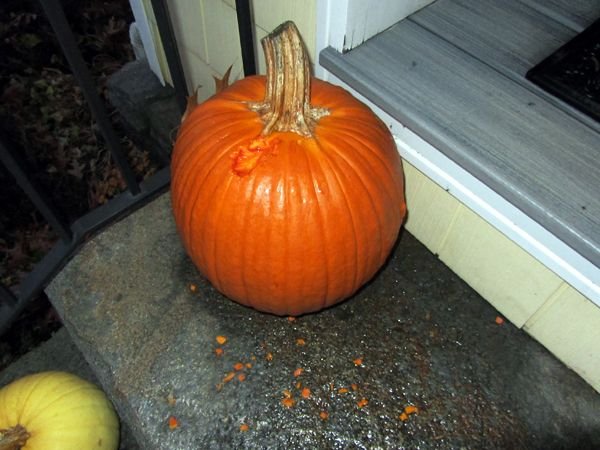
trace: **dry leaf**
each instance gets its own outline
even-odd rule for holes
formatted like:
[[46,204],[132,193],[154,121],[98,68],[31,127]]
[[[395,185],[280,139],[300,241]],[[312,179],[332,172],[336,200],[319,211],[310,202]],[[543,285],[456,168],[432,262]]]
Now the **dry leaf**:
[[213,78],[215,82],[215,91],[217,94],[221,92],[226,89],[229,85],[229,79],[230,75],[233,65],[230,65],[228,69],[226,71],[222,78],[219,78],[213,75]]
[[187,97],[186,109],[185,110],[183,114],[181,119],[181,123],[185,122],[184,121],[188,116],[194,110],[198,104],[198,92],[201,87],[200,84],[193,92],[192,94]]

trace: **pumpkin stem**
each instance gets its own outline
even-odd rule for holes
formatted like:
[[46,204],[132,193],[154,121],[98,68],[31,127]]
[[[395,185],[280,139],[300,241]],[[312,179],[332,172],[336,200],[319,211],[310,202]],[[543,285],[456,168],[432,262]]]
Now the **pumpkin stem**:
[[29,432],[27,432],[26,428],[18,424],[14,427],[9,428],[0,430],[0,450],[20,450],[26,444],[27,440],[30,436]]
[[288,21],[278,27],[261,41],[267,64],[267,77],[265,97],[263,102],[252,103],[248,106],[260,114],[265,124],[261,135],[266,136],[275,131],[291,131],[303,136],[311,137],[315,126],[319,119],[329,114],[328,110],[324,108],[312,107],[310,103],[310,86],[311,80],[309,58],[297,28],[293,22]]

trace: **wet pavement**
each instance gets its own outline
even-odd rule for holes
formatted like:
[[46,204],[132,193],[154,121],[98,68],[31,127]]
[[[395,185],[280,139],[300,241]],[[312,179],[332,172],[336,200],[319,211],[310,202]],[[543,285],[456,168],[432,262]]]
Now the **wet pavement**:
[[[497,324],[498,313],[410,235],[404,231],[388,263],[372,281],[348,301],[324,311],[290,320],[256,312],[224,298],[198,273],[182,249],[172,221],[168,194],[164,195],[90,241],[51,284],[47,291],[72,336],[143,449],[279,448],[366,449],[390,448],[451,449],[600,449],[600,395],[529,336],[506,321]],[[226,337],[226,343],[219,344],[216,337]]]

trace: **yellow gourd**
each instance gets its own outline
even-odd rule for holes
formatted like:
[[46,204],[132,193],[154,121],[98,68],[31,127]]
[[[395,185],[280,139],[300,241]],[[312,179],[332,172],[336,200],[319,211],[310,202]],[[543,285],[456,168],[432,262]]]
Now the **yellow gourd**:
[[113,450],[118,449],[119,435],[119,424],[117,416],[112,405],[104,393],[95,385],[72,374],[64,372],[44,372],[23,377],[0,389],[0,450],[90,450],[94,449]]

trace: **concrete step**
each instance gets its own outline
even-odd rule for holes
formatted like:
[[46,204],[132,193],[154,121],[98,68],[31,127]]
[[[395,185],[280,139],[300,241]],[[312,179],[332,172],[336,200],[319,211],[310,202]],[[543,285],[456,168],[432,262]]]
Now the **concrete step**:
[[127,64],[109,78],[107,89],[109,101],[119,112],[128,135],[139,148],[150,152],[154,160],[164,165],[169,163],[172,146],[180,122],[181,112],[177,103],[174,90],[169,86],[162,86],[157,78],[150,69],[146,60],[137,60]]
[[[58,331],[47,341],[25,355],[5,369],[0,372],[0,387],[22,377],[34,373],[52,370],[66,371],[77,375],[99,386],[98,380],[80,352],[71,339],[66,329],[62,328]],[[126,422],[121,421],[121,429],[120,450],[139,450],[140,448],[134,438]]]
[[[496,324],[497,312],[410,235],[404,232],[387,266],[358,294],[338,306],[291,321],[244,308],[221,296],[200,276],[184,252],[173,223],[167,193],[91,240],[54,280],[46,291],[71,335],[143,449],[288,448],[600,448],[600,395],[518,328],[507,322]],[[296,402],[290,409],[281,404],[287,390]],[[409,404],[418,407],[418,413],[399,418]],[[223,346],[214,341],[219,334],[228,338]],[[307,399],[301,396],[303,387],[311,389]],[[217,347],[224,348],[222,357],[214,354]],[[230,382],[224,381],[229,373],[236,375]],[[233,368],[240,361],[243,370]]]

